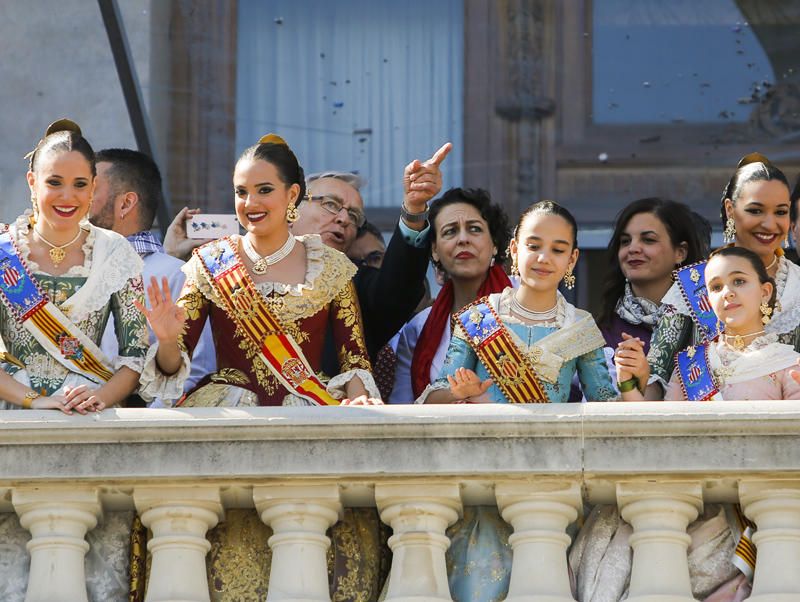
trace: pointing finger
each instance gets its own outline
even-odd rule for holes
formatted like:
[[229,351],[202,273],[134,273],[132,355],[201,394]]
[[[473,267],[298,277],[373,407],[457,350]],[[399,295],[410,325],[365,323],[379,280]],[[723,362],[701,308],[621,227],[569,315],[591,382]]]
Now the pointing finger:
[[440,147],[427,163],[432,164],[438,166],[442,163],[451,150],[453,145],[449,142],[447,142],[441,147]]

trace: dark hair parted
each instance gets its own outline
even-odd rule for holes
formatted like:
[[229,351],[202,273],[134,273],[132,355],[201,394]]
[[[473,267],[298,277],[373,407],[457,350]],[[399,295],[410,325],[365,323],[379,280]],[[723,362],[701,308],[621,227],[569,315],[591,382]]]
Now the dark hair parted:
[[[244,160],[261,160],[274,165],[282,182],[288,186],[296,184],[301,188],[296,204],[306,197],[306,185],[304,172],[291,148],[284,142],[261,142],[246,149],[237,160],[237,164]],[[276,140],[283,140],[276,136],[270,135],[263,138],[272,138]]]
[[151,230],[159,206],[163,203],[162,180],[159,169],[151,157],[139,151],[128,149],[113,148],[98,151],[96,155],[97,163],[105,162],[110,163],[109,169],[105,172],[109,181],[110,195],[114,197],[127,192],[135,192],[139,198],[139,218],[141,230]]
[[549,215],[556,215],[567,221],[572,231],[573,236],[572,247],[574,250],[577,246],[577,241],[578,227],[577,222],[572,214],[564,207],[553,201],[547,200],[542,200],[531,205],[523,211],[513,232],[513,236],[518,242],[519,233],[524,222],[527,217],[535,213],[539,213]]
[[720,257],[737,257],[745,259],[751,264],[758,277],[760,284],[768,283],[772,284],[772,294],[769,301],[769,305],[774,308],[777,295],[777,288],[774,279],[769,276],[766,268],[761,258],[755,252],[743,247],[729,245],[720,248],[712,252],[709,257],[708,261]]
[[39,141],[31,152],[26,155],[29,160],[29,170],[35,173],[40,159],[43,155],[52,152],[79,152],[89,163],[92,175],[96,176],[96,168],[95,153],[88,141],[83,137],[80,127],[74,122],[68,119],[61,119],[51,124],[47,129],[43,138]]
[[489,232],[497,251],[494,257],[496,263],[502,263],[506,257],[508,244],[510,240],[510,231],[508,217],[501,206],[492,202],[490,195],[486,190],[477,188],[450,188],[442,196],[431,203],[428,218],[432,226],[431,231],[432,240],[436,241],[437,231],[435,224],[436,218],[443,208],[451,204],[464,203],[473,206],[487,223],[489,228]]
[[372,222],[366,221],[363,226],[360,227],[357,232],[356,239],[359,239],[368,234],[372,235],[378,239],[383,242],[383,236],[380,230]]
[[618,256],[624,231],[631,219],[638,214],[649,213],[655,216],[664,226],[669,236],[671,245],[675,248],[685,242],[687,253],[686,258],[680,265],[686,265],[700,261],[706,255],[706,249],[697,230],[697,221],[689,207],[682,203],[656,197],[650,197],[633,201],[620,211],[615,219],[613,232],[607,248],[607,260],[609,267],[605,280],[600,311],[597,322],[602,325],[611,324],[618,301],[623,295],[625,287],[625,277],[620,266]]
[[741,159],[736,170],[724,189],[721,201],[720,215],[724,229],[727,219],[725,208],[725,200],[730,199],[735,204],[739,197],[742,189],[745,184],[756,181],[778,181],[784,184],[788,190],[790,186],[784,173],[770,162],[765,156],[758,153],[750,153]]

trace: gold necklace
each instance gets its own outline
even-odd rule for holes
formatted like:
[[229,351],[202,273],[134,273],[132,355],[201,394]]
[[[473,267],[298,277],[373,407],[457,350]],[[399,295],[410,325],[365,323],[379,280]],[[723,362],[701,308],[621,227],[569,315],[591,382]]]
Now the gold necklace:
[[40,239],[52,248],[48,252],[48,253],[53,264],[56,268],[65,259],[66,255],[65,249],[75,243],[80,237],[82,233],[82,229],[80,226],[76,235],[70,242],[63,245],[55,245],[44,237],[41,232],[34,228],[34,230]]
[[732,335],[724,334],[724,337],[727,344],[732,337],[732,341],[731,345],[736,351],[740,352],[744,350],[746,346],[744,339],[757,336],[764,334],[766,330],[762,330],[755,332],[743,335],[739,334],[731,336]]

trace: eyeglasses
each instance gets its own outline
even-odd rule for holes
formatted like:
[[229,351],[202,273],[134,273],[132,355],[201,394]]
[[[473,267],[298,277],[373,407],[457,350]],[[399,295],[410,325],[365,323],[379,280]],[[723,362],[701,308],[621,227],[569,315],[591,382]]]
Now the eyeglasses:
[[330,213],[336,215],[340,213],[342,209],[346,209],[349,222],[357,228],[362,227],[366,221],[366,216],[359,210],[352,208],[345,208],[339,199],[324,194],[319,196],[311,196],[309,200],[319,203],[321,207]]
[[384,251],[376,250],[369,253],[364,257],[360,259],[350,259],[357,267],[366,266],[376,268],[380,268],[384,257]]

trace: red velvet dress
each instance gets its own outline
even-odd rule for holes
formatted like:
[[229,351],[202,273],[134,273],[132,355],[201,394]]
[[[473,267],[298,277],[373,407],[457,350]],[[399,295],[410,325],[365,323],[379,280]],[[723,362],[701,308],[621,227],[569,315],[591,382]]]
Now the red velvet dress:
[[[306,247],[307,265],[305,282],[297,285],[287,285],[280,283],[261,283],[256,286],[267,301],[270,311],[282,324],[285,332],[294,338],[311,366],[325,383],[332,376],[329,388],[334,397],[342,397],[343,385],[354,376],[359,376],[372,396],[378,396],[370,373],[370,365],[364,341],[362,321],[358,301],[352,281],[356,269],[345,255],[324,245],[316,234],[297,238]],[[222,395],[229,400],[242,399],[232,405],[256,405],[268,406],[296,404],[298,398],[286,399],[289,392],[270,371],[259,355],[256,345],[242,334],[228,314],[209,281],[198,257],[194,255],[184,268],[187,278],[179,303],[187,312],[186,328],[181,345],[190,355],[198,341],[206,320],[210,319],[216,352],[217,372],[205,377],[186,398],[185,405],[228,405],[218,399]],[[339,375],[320,375],[324,342],[329,331],[335,344],[339,362]],[[237,396],[230,386],[251,393]]]

